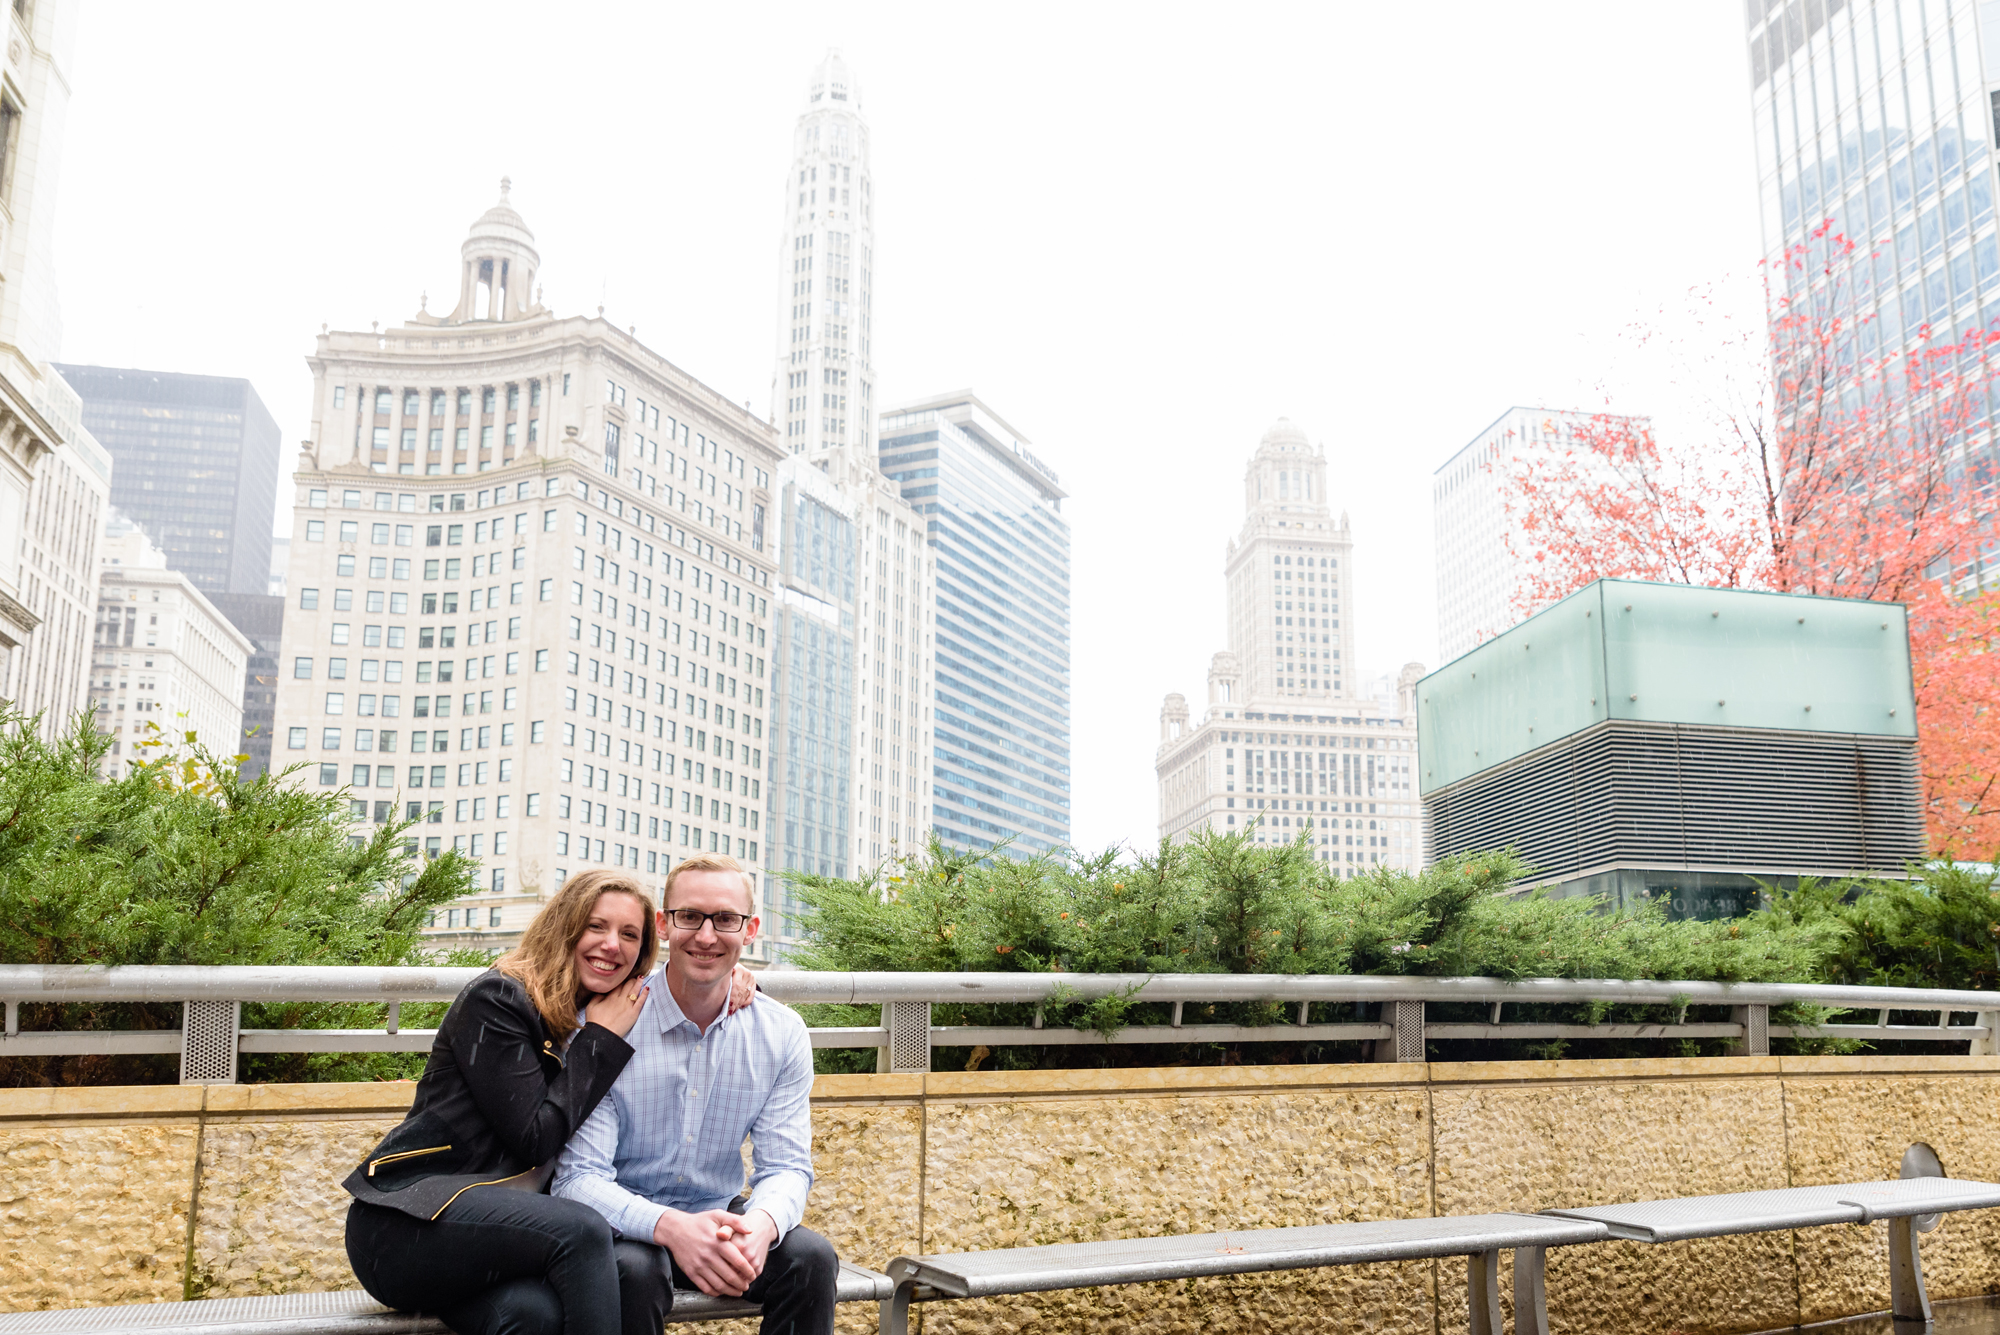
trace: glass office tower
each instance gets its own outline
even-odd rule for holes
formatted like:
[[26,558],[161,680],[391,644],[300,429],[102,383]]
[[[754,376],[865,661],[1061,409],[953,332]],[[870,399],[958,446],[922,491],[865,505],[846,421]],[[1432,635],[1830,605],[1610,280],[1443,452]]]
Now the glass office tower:
[[935,699],[932,825],[942,840],[954,848],[979,849],[1012,837],[1009,853],[1025,857],[1068,845],[1070,837],[1070,543],[1057,476],[1031,454],[1026,441],[968,390],[918,401],[883,415],[878,432],[882,471],[901,486],[903,497],[925,516],[929,543],[936,556]]
[[113,457],[111,504],[137,523],[166,557],[169,567],[188,576],[203,593],[266,594],[269,581],[281,447],[280,428],[246,379],[64,364],[57,368],[81,398],[83,423]]
[[[848,501],[814,468],[795,458],[779,466],[777,477],[777,577],[774,582],[769,749],[770,800],[768,841],[773,871],[794,869],[841,878],[850,875],[850,792],[847,780],[853,741],[857,622],[857,532]],[[774,941],[790,941],[796,906],[793,886],[781,877],[767,878],[765,894]]]
[[[2000,319],[2000,249],[1996,249],[1994,152],[2000,121],[2000,41],[1981,41],[1981,11],[2000,26],[2000,5],[1970,0],[1745,0],[1764,249],[1767,261],[1786,276],[1772,286],[1797,297],[1809,287],[1819,317],[1837,317],[1851,333],[1838,350],[1840,367],[1860,366],[1915,344],[1926,326],[1933,346],[1946,346]],[[1850,404],[1871,391],[1857,383],[1840,387]],[[1991,451],[1984,422],[1969,448]],[[1828,243],[1837,236],[1854,244],[1845,257]],[[1779,269],[1803,247],[1806,262]]]

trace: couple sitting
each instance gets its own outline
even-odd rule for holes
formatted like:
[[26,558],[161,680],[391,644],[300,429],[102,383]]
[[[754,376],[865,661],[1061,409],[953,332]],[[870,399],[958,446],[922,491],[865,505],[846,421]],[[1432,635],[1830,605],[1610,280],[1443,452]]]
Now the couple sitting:
[[[466,988],[445,1015],[408,1116],[348,1178],[347,1255],[364,1289],[389,1307],[435,1313],[461,1335],[660,1335],[677,1280],[705,1292],[763,1303],[765,1332],[831,1333],[838,1262],[828,1242],[799,1224],[813,1179],[809,1098],[814,1072],[807,1028],[787,1006],[757,1003],[737,957],[758,930],[751,876],[730,857],[684,860],[668,879],[658,920],[642,886],[618,872],[591,871],[572,876],[524,932],[521,945]],[[751,1194],[743,1201],[741,1146],[753,1141]],[[668,948],[664,969],[652,972],[662,935]]]

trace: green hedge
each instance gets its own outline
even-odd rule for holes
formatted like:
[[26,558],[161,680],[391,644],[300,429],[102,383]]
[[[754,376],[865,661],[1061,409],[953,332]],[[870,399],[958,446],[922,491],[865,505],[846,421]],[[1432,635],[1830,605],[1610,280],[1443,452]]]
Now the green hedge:
[[[805,938],[793,961],[809,969],[1115,973],[1275,973],[1785,981],[1991,988],[2000,972],[2000,897],[1991,874],[1943,864],[1915,869],[1912,881],[1805,882],[1748,917],[1725,921],[1669,921],[1660,907],[1611,913],[1600,898],[1505,893],[1529,870],[1509,851],[1450,858],[1416,875],[1385,868],[1344,880],[1316,859],[1304,833],[1291,844],[1258,844],[1249,831],[1162,844],[1152,854],[1022,858],[953,852],[938,843],[855,881],[789,872],[802,909],[794,928]],[[1360,1044],[1286,1043],[1242,1047],[1013,1048],[964,1054],[965,1062],[989,1067],[1359,1059]],[[1652,1055],[1720,1051],[1720,1044],[1589,1042],[1434,1045],[1434,1056]],[[1107,1032],[1166,1013],[1147,1003],[1138,995],[1053,1006],[1044,1019]],[[1546,1007],[1536,1014],[1571,1020],[1657,1021],[1672,1017],[1667,1007]],[[1025,1024],[1030,1007],[938,1006],[935,1023]],[[1261,1024],[1283,1018],[1283,1007],[1264,1005],[1191,1008],[1186,1019]],[[875,1007],[826,1007],[812,1013],[818,1023],[875,1023]],[[823,1069],[870,1069],[874,1054],[827,1052]],[[1313,1021],[1351,1017],[1352,1007],[1318,1006]],[[1811,1050],[1854,1046],[1819,1042]]]

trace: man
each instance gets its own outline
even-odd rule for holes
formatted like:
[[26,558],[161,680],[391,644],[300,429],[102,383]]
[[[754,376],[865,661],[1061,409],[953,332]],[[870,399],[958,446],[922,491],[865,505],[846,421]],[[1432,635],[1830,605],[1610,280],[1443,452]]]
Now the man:
[[[559,1162],[553,1193],[594,1207],[614,1228],[624,1335],[661,1335],[676,1280],[712,1295],[740,1296],[763,1305],[763,1335],[831,1335],[838,1261],[825,1238],[799,1225],[813,1175],[809,1099],[813,1076],[810,1042],[803,1022],[790,1008],[767,1001],[725,1013],[736,960],[758,931],[751,877],[728,856],[699,856],[680,862],[668,879],[658,926],[668,957],[630,1034],[633,1055],[605,1098],[570,1141]],[[748,1205],[732,1214],[743,1180],[741,1148],[746,1136],[753,1142],[753,1167]]]

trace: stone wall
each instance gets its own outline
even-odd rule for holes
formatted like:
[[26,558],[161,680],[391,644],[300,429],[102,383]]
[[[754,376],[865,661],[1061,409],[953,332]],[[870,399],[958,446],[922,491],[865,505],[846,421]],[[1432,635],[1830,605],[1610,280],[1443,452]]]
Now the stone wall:
[[[1189,1232],[1574,1205],[1893,1176],[1910,1142],[1931,1143],[1953,1177],[2000,1179],[2000,1057],[1769,1057],[1580,1062],[1349,1065],[820,1077],[814,1093],[816,1185],[808,1218],[849,1260],[879,1268],[893,1255]],[[410,1084],[0,1090],[0,1311],[352,1287],[341,1241],[345,1199],[336,1183],[407,1108]],[[1559,1332],[1745,1332],[1883,1308],[1887,1302],[1886,1224],[1648,1247],[1627,1242],[1558,1250],[1549,1259],[1551,1322]],[[1051,1294],[920,1308],[927,1335],[1091,1330],[1107,1322],[1129,1331],[1356,1329],[1414,1335],[1466,1329],[1463,1264],[1443,1261]],[[1951,1216],[1921,1244],[1934,1298],[2000,1291],[2000,1212]],[[843,1329],[873,1330],[873,1311],[844,1311]]]

